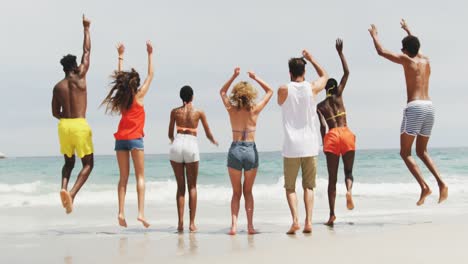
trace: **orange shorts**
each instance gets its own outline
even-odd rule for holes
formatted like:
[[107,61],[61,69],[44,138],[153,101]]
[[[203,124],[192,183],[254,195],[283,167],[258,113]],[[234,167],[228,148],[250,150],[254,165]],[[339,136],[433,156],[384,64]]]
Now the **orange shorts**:
[[355,142],[356,138],[355,136],[348,127],[337,127],[332,129],[325,135],[324,142],[324,149],[323,147],[324,152],[329,152],[334,154],[338,156],[342,155],[349,151],[355,151]]

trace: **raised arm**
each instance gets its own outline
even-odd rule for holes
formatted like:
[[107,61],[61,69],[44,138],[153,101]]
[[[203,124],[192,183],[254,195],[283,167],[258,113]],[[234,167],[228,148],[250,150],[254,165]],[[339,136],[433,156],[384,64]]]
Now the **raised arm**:
[[254,111],[258,113],[262,111],[272,97],[273,95],[273,91],[271,87],[254,73],[255,72],[249,71],[248,73],[249,77],[257,82],[262,88],[265,92],[266,93],[259,103],[256,104]]
[[373,40],[375,48],[378,54],[379,55],[395,63],[402,64],[403,64],[408,57],[406,55],[402,54],[397,54],[387,50],[383,48],[383,47],[378,38],[378,34],[376,26],[372,24],[370,29],[369,30],[371,36]]
[[314,94],[315,95],[316,95],[322,91],[326,85],[326,84],[328,80],[328,76],[327,72],[323,69],[307,50],[303,50],[303,54],[304,58],[310,62],[313,66],[319,76],[317,80],[312,83],[312,90]]
[[83,15],[83,20],[84,36],[83,49],[83,53],[82,57],[81,64],[79,67],[79,72],[81,77],[85,77],[88,71],[90,63],[90,53],[91,47],[90,32],[89,30],[91,21],[84,16],[86,15]]
[[117,47],[118,57],[118,66],[117,71],[120,72],[121,72],[123,68],[123,63],[124,57],[125,45],[124,47],[123,43],[118,43],[116,47]]
[[141,102],[148,91],[154,75],[153,64],[152,57],[153,49],[152,45],[150,41],[147,41],[146,43],[148,58],[148,71],[147,76],[144,82],[139,89],[139,90],[136,96]]
[[337,39],[336,42],[336,47],[338,54],[339,54],[343,69],[343,73],[344,72],[339,85],[338,88],[337,95],[340,97],[346,85],[349,75],[349,69],[347,63],[347,62],[343,53],[343,43],[342,39]]
[[200,111],[200,117],[202,124],[203,125],[206,136],[210,141],[213,144],[217,146],[219,145],[217,141],[215,140],[209,127],[205,113],[202,111]]
[[400,24],[402,29],[410,36],[412,35],[411,31],[410,31],[409,27],[406,22],[405,19],[401,19],[401,20]]
[[174,111],[171,111],[170,118],[168,133],[168,137],[171,143],[174,141],[174,134],[175,120],[175,116]]
[[227,95],[227,92],[229,88],[232,84],[235,79],[239,76],[240,72],[240,67],[236,67],[233,74],[228,81],[224,84],[220,90],[220,95],[225,106],[228,111],[231,107],[231,104],[229,99]]

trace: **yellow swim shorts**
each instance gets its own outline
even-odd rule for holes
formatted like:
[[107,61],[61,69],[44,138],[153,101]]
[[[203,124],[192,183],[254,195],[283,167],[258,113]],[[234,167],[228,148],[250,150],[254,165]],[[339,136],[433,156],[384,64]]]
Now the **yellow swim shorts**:
[[75,153],[81,158],[85,156],[93,153],[92,132],[85,118],[61,118],[58,124],[58,131],[61,150],[61,153],[71,158]]

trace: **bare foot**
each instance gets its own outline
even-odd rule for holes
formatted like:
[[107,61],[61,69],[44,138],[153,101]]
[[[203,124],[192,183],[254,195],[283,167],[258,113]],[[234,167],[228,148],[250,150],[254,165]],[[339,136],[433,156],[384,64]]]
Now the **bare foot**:
[[119,214],[118,219],[119,225],[126,228],[127,226],[127,224],[124,216]]
[[421,195],[419,201],[417,202],[417,206],[419,206],[423,204],[424,204],[425,200],[425,198],[431,194],[432,192],[428,187],[427,189],[423,189],[421,193]]
[[439,187],[440,193],[439,199],[438,203],[442,203],[444,201],[448,198],[448,187],[445,185],[441,186],[443,187]]
[[63,188],[60,192],[60,196],[62,203],[63,207],[66,209],[66,213],[69,214],[72,212],[73,208],[73,200],[69,192],[64,189]]
[[255,227],[248,227],[248,234],[250,235],[254,235],[260,233],[258,231],[253,228]]
[[144,217],[138,217],[137,220],[141,222],[145,228],[148,228],[150,225]]
[[233,225],[228,233],[230,235],[236,235],[237,231],[237,227],[234,226]]
[[312,232],[312,224],[310,223],[306,223],[308,224],[305,224],[303,231],[303,233],[308,234]]
[[354,209],[354,205],[351,192],[347,192],[346,195],[346,205],[348,210],[352,210]]
[[198,231],[198,229],[195,224],[190,224],[189,228],[190,232],[194,233]]
[[182,233],[184,229],[183,226],[183,221],[182,223],[178,223],[177,231],[180,233],[181,231]]
[[293,223],[290,228],[286,234],[290,235],[295,234],[295,232],[299,230],[300,228],[299,224],[295,223]]
[[334,221],[336,220],[336,216],[335,215],[331,215],[333,216],[330,216],[329,220],[325,223],[323,224],[331,227],[335,226],[334,225]]

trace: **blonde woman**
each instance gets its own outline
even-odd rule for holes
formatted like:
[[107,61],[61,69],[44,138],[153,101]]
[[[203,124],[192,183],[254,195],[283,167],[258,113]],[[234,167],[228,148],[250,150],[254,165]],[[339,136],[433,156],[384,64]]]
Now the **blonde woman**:
[[[248,72],[249,77],[257,82],[266,93],[258,103],[254,102],[257,97],[257,91],[249,82],[241,81],[235,85],[229,96],[226,94],[233,81],[240,75],[240,69],[238,66],[231,77],[220,90],[220,94],[223,102],[229,115],[231,124],[233,141],[229,150],[227,164],[229,174],[233,190],[231,205],[232,224],[229,234],[234,236],[237,232],[237,222],[241,196],[244,195],[248,226],[248,233],[253,235],[257,233],[253,225],[253,219],[254,201],[252,193],[252,189],[259,165],[258,154],[255,143],[255,133],[258,116],[272,97],[273,91],[270,86],[261,79],[257,77],[254,72]],[[242,184],[242,172],[244,172],[244,181]]]

